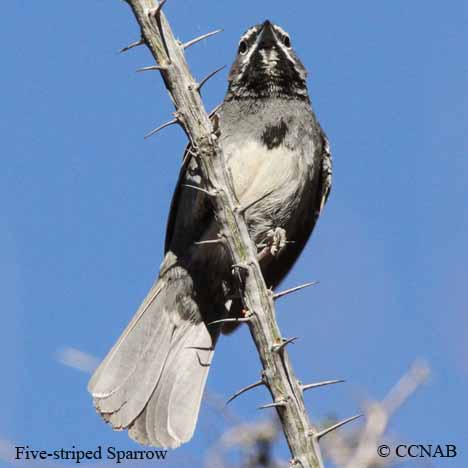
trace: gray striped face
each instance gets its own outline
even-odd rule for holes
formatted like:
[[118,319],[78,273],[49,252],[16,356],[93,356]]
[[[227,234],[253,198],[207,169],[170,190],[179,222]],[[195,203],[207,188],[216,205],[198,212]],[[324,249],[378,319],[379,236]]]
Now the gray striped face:
[[240,39],[237,56],[229,75],[229,86],[226,99],[280,97],[302,99],[308,99],[306,83],[307,72],[292,48],[290,36],[283,29],[267,20],[262,24],[251,27]]

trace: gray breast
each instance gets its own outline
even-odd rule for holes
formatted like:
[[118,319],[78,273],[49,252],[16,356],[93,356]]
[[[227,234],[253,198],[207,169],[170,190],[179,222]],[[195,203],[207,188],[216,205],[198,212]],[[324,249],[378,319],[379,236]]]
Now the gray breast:
[[223,109],[220,120],[220,144],[232,174],[236,194],[242,206],[253,204],[247,213],[247,220],[253,236],[257,241],[270,229],[277,227],[285,227],[291,217],[295,216],[312,167],[313,147],[311,121],[309,133],[302,129],[308,125],[303,120],[308,118],[309,113],[298,114],[296,109],[290,108],[286,113],[284,107],[280,113],[281,117],[275,118],[274,113],[278,114],[279,109],[265,110],[248,108],[250,112],[237,109],[238,115],[244,116],[241,120],[233,117],[233,111]]

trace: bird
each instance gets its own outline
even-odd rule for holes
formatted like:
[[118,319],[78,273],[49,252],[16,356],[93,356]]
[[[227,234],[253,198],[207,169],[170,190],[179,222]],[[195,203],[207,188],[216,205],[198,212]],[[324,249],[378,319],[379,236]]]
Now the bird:
[[[206,242],[217,238],[219,230],[209,197],[203,190],[203,180],[198,162],[189,143],[186,150],[171,205],[167,224],[164,257],[156,280],[128,325],[94,373],[88,385],[96,410],[114,430],[127,430],[130,437],[140,444],[164,448],[175,448],[191,439],[195,430],[205,385],[219,335],[232,333],[238,324],[212,322],[231,317],[241,317],[244,311],[233,280],[232,261],[222,243]],[[290,270],[305,247],[330,193],[332,177],[332,160],[328,141],[312,108],[307,85],[307,71],[293,49],[289,34],[279,26],[267,20],[248,29],[240,39],[235,59],[229,73],[227,91],[223,101],[211,117],[220,148],[231,178],[235,194],[242,206],[248,207],[244,214],[250,236],[260,253],[265,244],[272,254],[261,256],[260,265],[267,287],[276,288]]]

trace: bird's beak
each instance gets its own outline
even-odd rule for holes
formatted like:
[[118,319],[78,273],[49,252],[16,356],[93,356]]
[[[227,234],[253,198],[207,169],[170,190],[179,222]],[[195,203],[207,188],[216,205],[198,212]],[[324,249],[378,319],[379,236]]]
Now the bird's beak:
[[272,23],[268,20],[267,20],[262,24],[262,28],[260,34],[258,45],[259,49],[267,49],[271,48],[276,44],[277,40],[273,27]]

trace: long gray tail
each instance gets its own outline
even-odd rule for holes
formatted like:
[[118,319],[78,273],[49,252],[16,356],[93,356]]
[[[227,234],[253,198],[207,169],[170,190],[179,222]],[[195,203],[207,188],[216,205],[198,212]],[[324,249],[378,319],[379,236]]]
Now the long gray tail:
[[129,429],[129,435],[139,443],[173,449],[192,438],[198,416],[201,401],[214,349],[215,341],[208,331],[204,321],[183,319],[178,312],[182,304],[189,302],[180,299],[190,295],[191,282],[186,273],[186,277],[171,281],[163,277],[156,282],[129,324],[89,381],[88,388],[93,397],[96,409],[114,429]]

